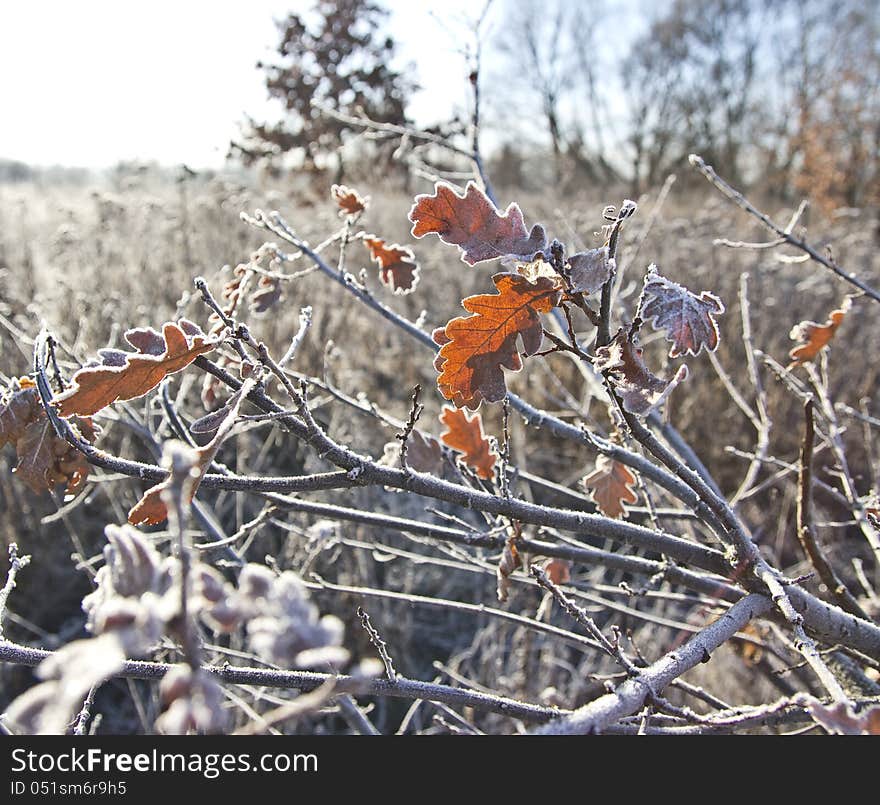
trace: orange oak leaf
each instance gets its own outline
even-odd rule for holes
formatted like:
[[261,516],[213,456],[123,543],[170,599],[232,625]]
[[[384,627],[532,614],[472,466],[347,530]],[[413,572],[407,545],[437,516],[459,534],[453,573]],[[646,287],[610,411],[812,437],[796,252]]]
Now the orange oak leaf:
[[451,185],[441,182],[435,184],[435,193],[418,195],[408,217],[413,224],[412,233],[417,239],[434,232],[442,241],[459,247],[463,261],[470,265],[501,257],[509,257],[528,262],[547,248],[547,237],[543,227],[537,223],[527,232],[521,210],[517,204],[511,203],[502,215],[485,193],[472,182],[468,183],[464,196],[460,196]]
[[791,349],[789,356],[792,360],[788,367],[790,369],[797,365],[812,361],[817,357],[822,349],[827,346],[837,330],[842,323],[851,306],[852,299],[847,295],[839,309],[833,310],[824,325],[809,321],[804,321],[794,326],[789,334],[791,339],[805,342]]
[[[0,404],[0,448],[8,443],[15,446],[18,460],[14,470],[17,476],[37,493],[62,485],[66,486],[66,498],[72,498],[83,485],[89,474],[90,466],[84,456],[76,448],[57,436],[43,409],[35,384],[28,378],[21,378],[12,382],[7,399]],[[98,431],[89,419],[72,418],[71,424],[77,427],[84,439],[94,443]]]
[[207,337],[192,324],[182,320],[179,324],[165,323],[161,334],[149,329],[132,330],[125,334],[128,341],[139,350],[135,353],[112,351],[103,353],[103,365],[82,368],[72,377],[73,387],[54,398],[61,416],[79,415],[88,416],[118,400],[127,400],[143,396],[158,385],[165,377],[186,367],[198,356],[215,348],[218,341]]
[[634,504],[639,499],[631,487],[635,484],[635,478],[626,466],[604,455],[598,455],[594,471],[585,477],[582,482],[605,517],[618,518],[626,514],[626,503]]
[[539,314],[548,312],[560,302],[562,281],[540,276],[535,283],[515,273],[499,273],[492,277],[498,293],[466,297],[461,305],[474,315],[452,319],[441,332],[435,331],[433,340],[442,346],[434,364],[440,373],[438,383],[439,392],[457,407],[465,406],[473,410],[478,409],[482,401],[495,402],[502,400],[507,392],[503,368],[518,372],[522,367],[522,357],[518,348],[518,339],[522,339],[522,355],[531,356],[540,349],[543,337]]
[[[237,418],[241,403],[254,387],[255,380],[251,378],[246,380],[224,407],[226,415],[210,442],[194,451],[197,457],[193,472],[195,477],[190,487],[189,503],[194,498],[202,479]],[[162,495],[172,482],[169,478],[150,488],[128,513],[128,522],[133,525],[156,525],[166,521],[168,512]]]
[[607,373],[611,382],[620,394],[623,405],[626,410],[636,414],[646,414],[653,408],[661,404],[676,386],[688,377],[687,365],[681,366],[671,381],[655,376],[644,363],[642,348],[636,346],[621,328],[609,344],[596,350],[594,365],[599,372]]
[[445,405],[441,412],[440,420],[447,428],[440,435],[440,441],[455,450],[464,454],[464,461],[480,478],[489,479],[493,478],[493,470],[497,457],[483,431],[481,416],[477,413],[470,417],[463,411]]
[[673,358],[686,354],[697,355],[704,346],[711,352],[717,348],[719,341],[718,327],[714,317],[723,313],[725,309],[720,299],[706,290],[698,296],[682,286],[660,275],[652,264],[649,269],[644,288],[644,302],[641,312],[642,319],[650,322],[655,329],[666,330],[666,338],[673,343],[669,355]]
[[334,184],[331,188],[331,195],[336,202],[340,210],[340,215],[354,215],[364,211],[366,209],[369,199],[363,197],[355,190],[344,185],[340,185]]
[[383,240],[373,235],[366,235],[362,241],[370,252],[373,259],[380,267],[380,281],[396,294],[408,294],[414,290],[419,280],[419,267],[411,250],[396,243],[389,245]]

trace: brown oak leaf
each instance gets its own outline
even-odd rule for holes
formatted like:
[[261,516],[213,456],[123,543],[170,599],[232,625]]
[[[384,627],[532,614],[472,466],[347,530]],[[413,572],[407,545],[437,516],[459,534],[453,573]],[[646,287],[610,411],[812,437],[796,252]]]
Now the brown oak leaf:
[[523,562],[516,545],[516,529],[511,529],[511,533],[506,542],[496,570],[497,592],[497,597],[500,602],[506,602],[509,596],[510,582],[510,577],[516,569],[522,567]]
[[482,420],[478,413],[469,417],[465,412],[445,405],[440,414],[440,420],[447,428],[441,433],[440,440],[454,450],[463,453],[463,461],[482,478],[491,480],[497,457],[483,431]]
[[655,329],[666,330],[666,338],[673,343],[669,355],[673,358],[686,354],[697,355],[704,346],[710,351],[715,351],[719,342],[718,327],[714,317],[723,313],[725,309],[720,299],[706,290],[698,296],[682,286],[658,274],[653,266],[649,270],[644,289],[645,300],[641,313],[643,319],[650,322]]
[[[161,336],[154,330],[135,330],[127,332],[126,337],[139,351],[135,353],[125,353],[126,361],[120,366],[116,360],[110,364],[80,369],[72,378],[73,387],[54,398],[61,416],[79,415],[88,416],[118,400],[128,400],[142,396],[157,386],[165,377],[186,367],[198,356],[215,348],[218,342],[205,336],[198,328],[182,320],[179,324],[165,323]],[[160,346],[157,336],[161,338]]]
[[803,321],[793,327],[790,333],[790,339],[805,342],[791,349],[788,356],[792,359],[788,369],[815,360],[823,348],[828,345],[837,330],[842,323],[851,306],[852,298],[847,296],[839,308],[831,312],[827,321],[823,325],[810,321]]
[[543,565],[543,569],[550,581],[556,585],[560,585],[569,583],[571,579],[571,570],[572,564],[570,560],[566,560],[559,558],[552,558],[545,561]]
[[606,517],[617,518],[624,516],[627,511],[625,503],[635,504],[638,498],[632,487],[635,483],[636,479],[625,465],[604,455],[598,455],[594,471],[585,477],[582,482],[585,488],[591,492],[592,498]]
[[408,294],[414,290],[419,280],[419,267],[411,250],[396,243],[388,245],[385,241],[373,235],[365,235],[363,241],[365,246],[370,252],[373,259],[380,267],[380,281],[396,294]]
[[[14,469],[15,474],[35,492],[39,493],[63,484],[66,488],[65,498],[72,498],[84,484],[90,472],[90,466],[84,455],[66,441],[57,436],[43,409],[35,384],[28,377],[13,381],[7,400],[0,405],[0,447],[8,443],[15,446],[18,461]],[[97,431],[90,419],[73,417],[71,422],[88,442],[95,442]]]
[[408,217],[413,224],[412,233],[417,239],[434,232],[442,241],[459,247],[463,261],[470,265],[501,257],[508,257],[528,262],[547,248],[547,237],[543,227],[537,223],[527,232],[520,207],[512,202],[502,215],[482,190],[472,182],[468,183],[464,196],[460,196],[450,184],[440,182],[435,185],[435,193],[418,195]]
[[[242,402],[251,391],[255,383],[255,379],[247,379],[225,406],[226,415],[210,442],[194,451],[198,457],[193,471],[195,478],[191,485],[189,503],[194,498],[203,477],[235,422]],[[167,508],[162,494],[169,486],[171,482],[169,478],[150,488],[128,513],[128,522],[133,525],[157,525],[167,520]]]
[[541,277],[534,283],[515,273],[499,273],[492,277],[498,293],[466,297],[461,305],[474,315],[452,319],[440,332],[434,331],[434,341],[442,346],[434,364],[440,373],[438,383],[439,392],[457,407],[479,408],[482,401],[498,402],[507,394],[503,367],[515,372],[522,368],[522,357],[518,348],[518,340],[522,338],[522,355],[531,356],[540,349],[543,337],[539,314],[548,312],[559,303],[562,289],[561,280]]
[[620,395],[624,408],[629,412],[643,415],[662,402],[676,386],[687,378],[688,372],[686,365],[682,365],[672,380],[663,379],[651,373],[644,362],[642,348],[636,346],[621,328],[609,344],[596,350],[594,364],[597,370],[607,374]]
[[364,211],[366,209],[369,199],[363,197],[355,190],[344,185],[340,185],[334,184],[331,188],[331,195],[336,202],[340,210],[340,215],[354,215]]
[[258,284],[257,289],[251,295],[249,299],[250,307],[253,313],[259,314],[263,314],[267,312],[276,304],[280,301],[282,294],[282,286],[281,282],[278,278],[265,275],[261,275]]
[[[416,472],[427,473],[442,477],[445,464],[442,447],[439,441],[433,437],[414,429],[409,436],[407,443],[406,463],[408,467]],[[385,466],[400,466],[401,444],[399,440],[385,444],[383,456],[379,463]]]

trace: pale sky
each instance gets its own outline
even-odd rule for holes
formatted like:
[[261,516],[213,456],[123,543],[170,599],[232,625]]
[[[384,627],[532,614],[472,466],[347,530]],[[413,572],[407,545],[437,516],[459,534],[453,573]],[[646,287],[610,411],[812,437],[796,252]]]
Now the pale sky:
[[[246,112],[261,121],[277,115],[281,105],[268,102],[262,73],[254,68],[258,59],[270,59],[279,36],[273,20],[312,7],[312,0],[152,0],[148,3],[117,0],[0,0],[0,157],[42,165],[57,164],[100,168],[124,160],[155,160],[168,164],[185,162],[196,168],[221,167],[229,144]],[[432,122],[435,109],[442,118],[453,104],[466,98],[463,60],[456,56],[454,38],[429,15],[435,10],[449,21],[457,14],[474,14],[483,4],[469,0],[393,0],[384,4],[393,9],[390,31],[400,45],[401,63],[418,62],[417,75],[425,89],[410,110],[418,121]]]

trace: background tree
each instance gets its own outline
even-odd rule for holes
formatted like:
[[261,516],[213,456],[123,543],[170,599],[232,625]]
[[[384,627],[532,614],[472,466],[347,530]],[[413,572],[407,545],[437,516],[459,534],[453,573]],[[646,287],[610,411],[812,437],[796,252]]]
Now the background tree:
[[281,37],[277,50],[279,59],[272,63],[258,63],[257,67],[265,72],[268,94],[283,103],[286,115],[275,123],[258,123],[249,118],[240,139],[231,143],[230,156],[238,156],[247,164],[295,153],[306,167],[325,167],[334,163],[338,180],[345,169],[340,149],[349,125],[315,109],[313,101],[343,113],[359,111],[376,121],[398,124],[406,123],[405,109],[408,96],[415,87],[415,82],[390,66],[395,53],[395,41],[381,30],[388,12],[370,0],[319,0],[310,14],[291,14],[278,24]]

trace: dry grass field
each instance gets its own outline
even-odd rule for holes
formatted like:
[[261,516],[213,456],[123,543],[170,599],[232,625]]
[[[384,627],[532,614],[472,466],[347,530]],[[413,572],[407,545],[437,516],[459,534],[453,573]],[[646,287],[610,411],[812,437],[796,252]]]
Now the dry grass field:
[[[286,176],[269,185],[201,175],[178,182],[146,170],[88,184],[19,183],[0,186],[0,378],[5,384],[32,371],[33,341],[43,326],[55,336],[61,373],[67,377],[104,347],[124,348],[123,331],[187,317],[207,331],[209,312],[192,281],[202,275],[217,297],[232,271],[270,237],[240,220],[240,213],[277,209],[300,237],[315,245],[341,227],[328,184]],[[490,693],[546,707],[573,709],[593,700],[624,675],[612,659],[587,645],[572,618],[522,570],[515,572],[506,602],[495,595],[500,550],[465,546],[335,518],[270,508],[262,496],[205,488],[196,497],[241,559],[299,573],[321,613],[337,615],[344,624],[344,646],[356,662],[376,655],[355,611],[363,606],[402,676]],[[634,313],[648,263],[696,293],[713,291],[724,303],[718,352],[687,357],[690,378],[671,394],[661,414],[693,448],[758,545],[761,556],[792,579],[814,572],[797,539],[798,459],[804,428],[802,401],[763,359],[787,365],[791,327],[804,320],[823,322],[853,289],[813,262],[794,261],[794,248],[732,248],[713,241],[767,241],[768,234],[685,167],[660,207],[657,187],[645,195],[621,236],[616,311],[622,322]],[[430,352],[301,259],[284,265],[285,274],[305,273],[282,284],[282,299],[264,314],[238,311],[256,339],[280,356],[298,329],[301,307],[312,306],[313,321],[290,369],[313,379],[309,400],[316,420],[338,442],[378,460],[398,430],[382,418],[406,421],[414,384],[422,386],[420,430],[439,437],[441,404]],[[149,484],[97,467],[72,502],[59,491],[35,494],[12,473],[16,456],[10,446],[0,452],[0,538],[33,558],[19,575],[5,615],[5,637],[21,645],[53,650],[86,634],[81,601],[93,588],[109,524],[120,524]],[[812,514],[821,547],[865,611],[877,618],[880,572],[856,517],[832,442],[843,447],[857,498],[867,507],[880,484],[876,429],[880,336],[878,304],[859,296],[815,369],[837,420],[819,417]],[[664,579],[574,561],[565,590],[608,636],[617,635],[627,655],[651,663],[715,619],[717,600]],[[437,238],[412,239],[407,218],[413,196],[365,178],[356,187],[373,199],[355,228],[412,248],[422,269],[415,293],[395,297],[382,284],[361,245],[348,244],[345,265],[377,299],[428,331],[461,314],[460,299],[489,290],[494,264],[466,265]],[[738,705],[762,706],[799,692],[824,693],[778,623],[756,622],[667,690],[667,699],[699,713]],[[509,463],[525,476],[511,482],[514,498],[584,512],[597,510],[581,479],[595,468],[596,450],[528,425],[512,410],[509,419]],[[538,408],[607,437],[612,430],[602,385],[566,353],[530,358],[521,374],[507,376],[510,389]],[[275,421],[257,418],[241,421],[217,458],[237,474],[298,476],[335,469]],[[495,713],[396,697],[359,697],[368,719],[380,732],[513,732],[529,725]],[[483,530],[499,526],[496,517],[374,484],[301,494],[305,499],[441,525]],[[877,209],[839,210],[830,216],[811,209],[800,220],[808,239],[868,282],[880,283]],[[620,205],[624,194],[553,197],[500,187],[500,202],[518,201],[529,225],[538,220],[573,250],[598,247],[604,205]],[[158,391],[99,412],[101,450],[156,465],[164,442],[175,435]],[[161,707],[156,684],[117,677],[100,686],[91,713],[100,715],[99,733],[151,732]],[[691,512],[650,480],[640,480],[626,518],[703,545],[717,546]],[[254,686],[227,686],[223,705],[233,729],[279,706],[292,692]],[[743,337],[742,288],[748,288],[750,334],[769,427],[746,489],[741,488],[759,437],[744,409],[756,406]],[[203,416],[201,371],[193,366],[168,378],[167,395],[185,425]],[[280,728],[304,732],[344,732],[353,729],[344,705],[333,700]],[[205,634],[205,663],[254,664],[241,634]],[[658,553],[600,538],[543,529],[536,536],[660,561]],[[860,697],[877,695],[877,660],[827,652],[829,665],[850,663]],[[0,711],[36,681],[29,667],[0,665]],[[661,377],[675,372],[663,334],[646,328],[641,335],[647,363]],[[503,406],[482,406],[485,432],[503,441]],[[180,661],[180,651],[166,636],[149,655],[153,660]],[[166,554],[172,533],[160,526],[141,530]],[[770,199],[763,203],[774,219],[786,223],[795,210]],[[827,601],[830,593],[815,574],[798,584]],[[222,550],[197,554],[228,575]],[[685,724],[678,712],[656,715],[657,727]],[[197,518],[191,524],[193,543],[211,541]],[[768,721],[754,730],[784,731],[801,725]],[[622,719],[613,729],[637,730],[640,721]],[[792,375],[808,388],[809,374],[797,368]],[[336,266],[337,244],[321,253]],[[531,476],[551,479],[558,487],[530,481]]]

